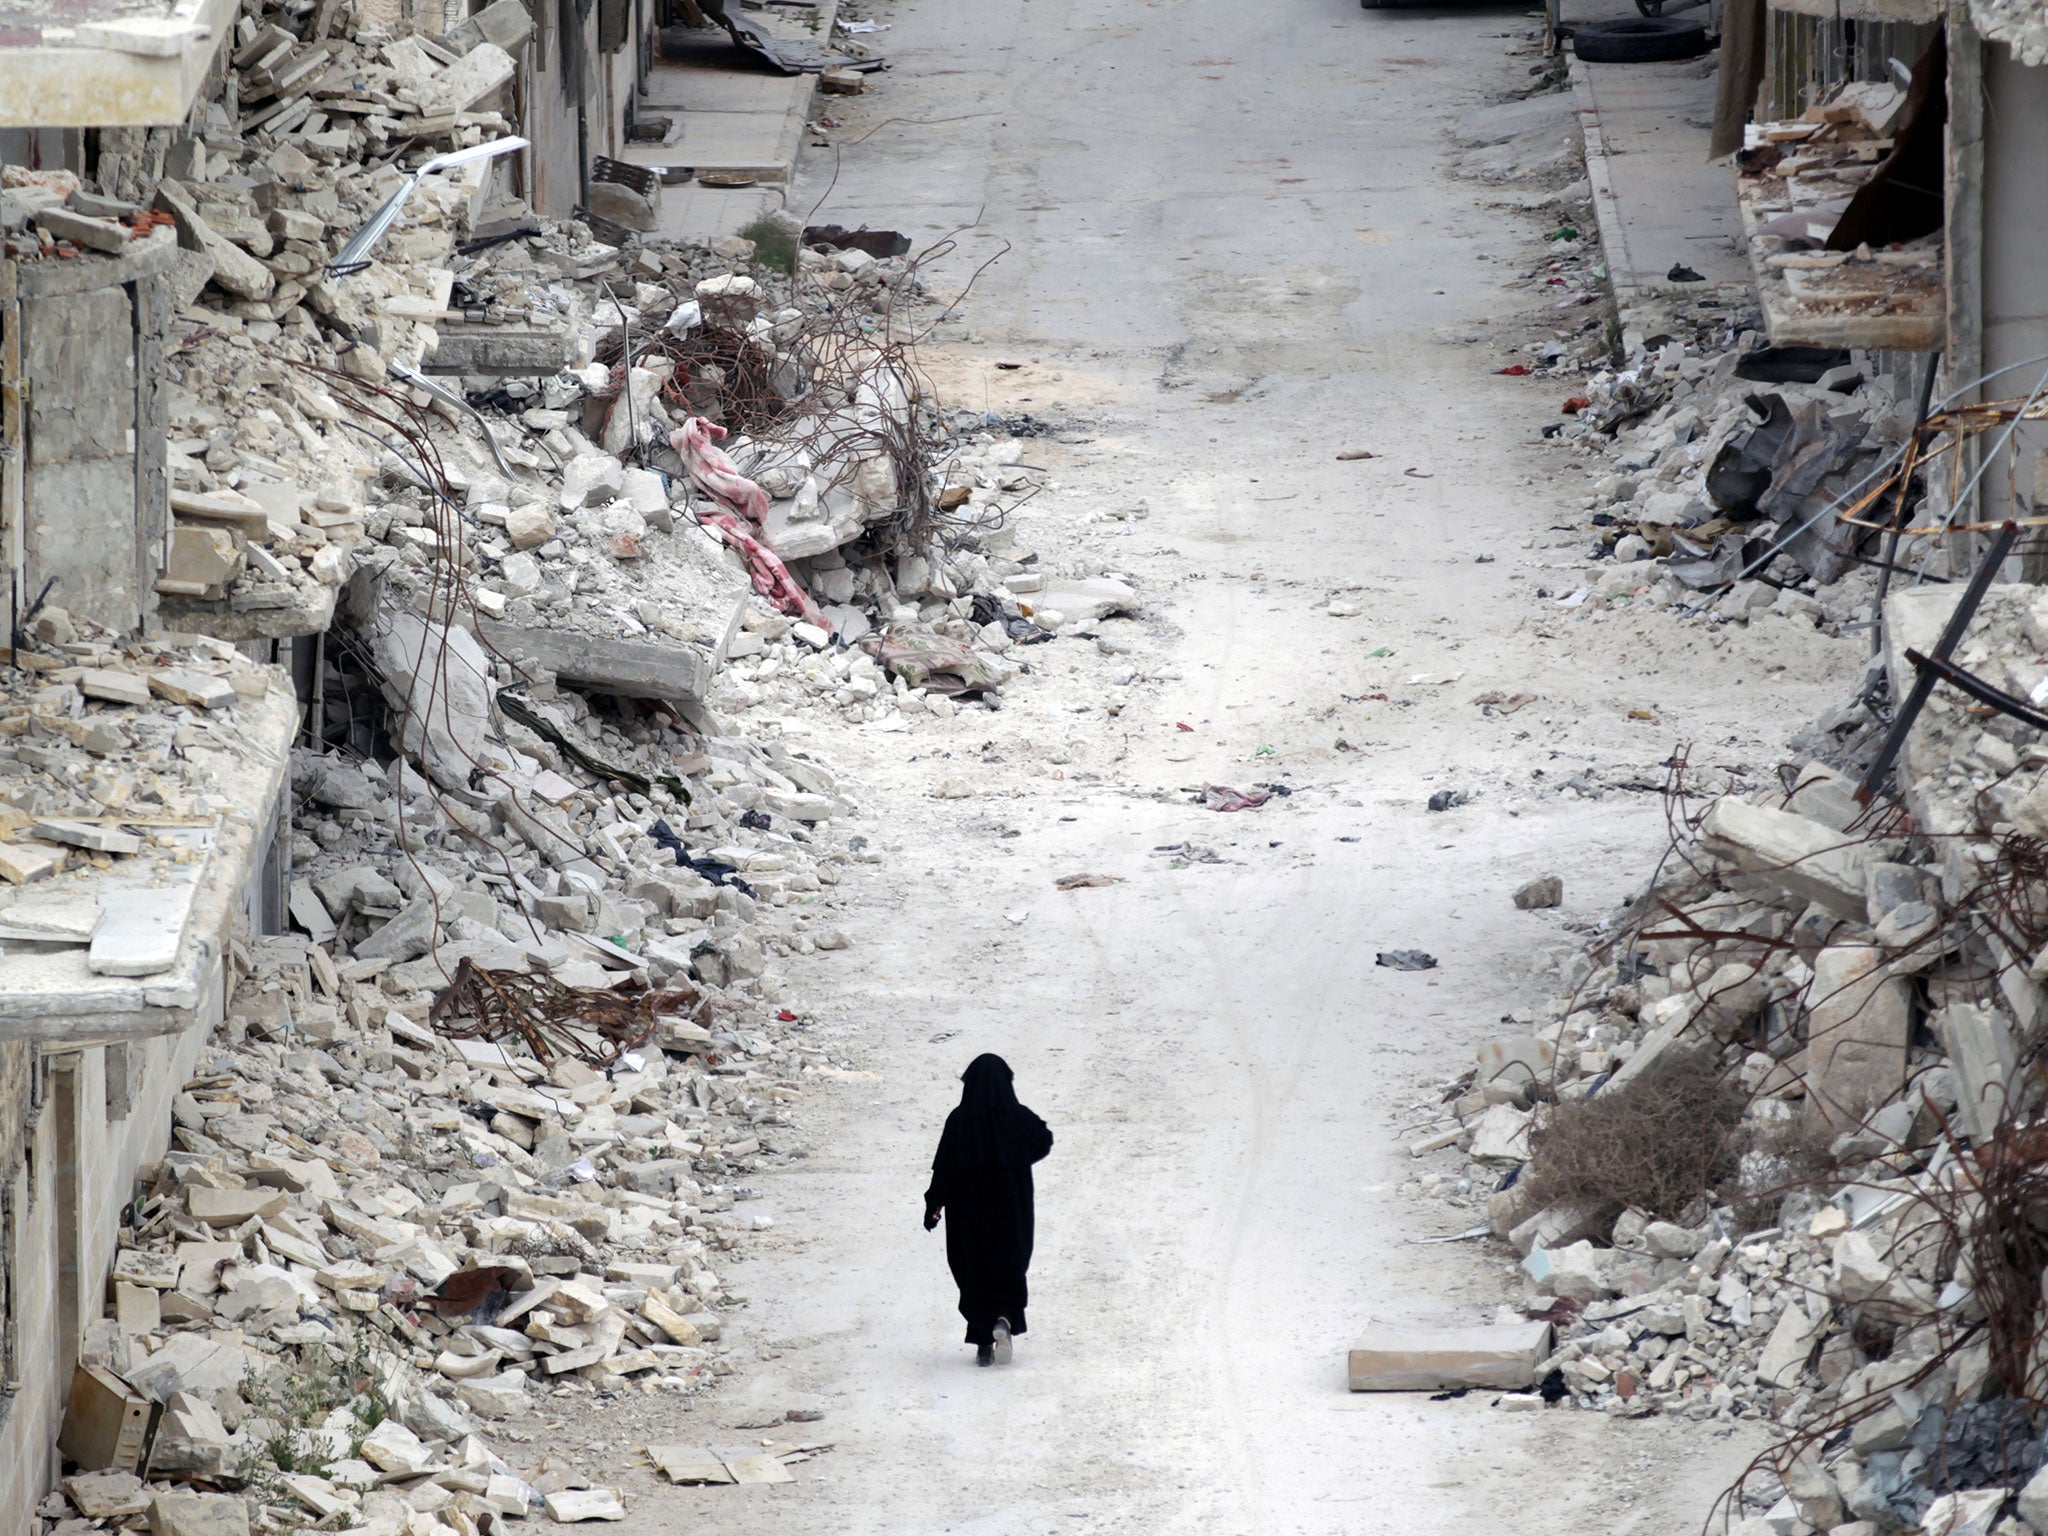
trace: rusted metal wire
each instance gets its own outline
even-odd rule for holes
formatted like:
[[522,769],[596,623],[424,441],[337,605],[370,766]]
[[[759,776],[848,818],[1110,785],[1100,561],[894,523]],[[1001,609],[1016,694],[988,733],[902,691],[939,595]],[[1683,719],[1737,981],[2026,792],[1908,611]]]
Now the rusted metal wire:
[[[1840,520],[1857,526],[1904,535],[1932,535],[1966,531],[1996,531],[2003,522],[1953,523],[1903,526],[1911,483],[1915,474],[1938,458],[1995,429],[2048,420],[2048,397],[2037,395],[1971,404],[1927,415],[1915,428],[1893,469],[1838,515]],[[2017,527],[2048,526],[2048,517],[2011,519]],[[1959,485],[1964,458],[1958,451],[1953,459],[1955,479]],[[1879,515],[1876,510],[1889,500],[1889,512]]]
[[466,956],[459,963],[451,983],[437,996],[429,1015],[431,1026],[444,1037],[499,1042],[521,1039],[538,1062],[546,1063],[565,1053],[599,1069],[610,1067],[626,1052],[647,1043],[663,1016],[681,1016],[701,1025],[706,1003],[695,987],[657,991],[631,983],[610,989],[569,987],[548,975],[478,967]]

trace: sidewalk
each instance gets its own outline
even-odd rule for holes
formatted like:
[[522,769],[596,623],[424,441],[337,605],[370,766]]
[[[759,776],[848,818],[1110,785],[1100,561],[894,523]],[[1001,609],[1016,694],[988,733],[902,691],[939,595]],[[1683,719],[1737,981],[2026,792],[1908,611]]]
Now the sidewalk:
[[[657,236],[696,243],[732,233],[782,206],[813,108],[819,77],[814,73],[783,76],[742,54],[720,30],[691,35],[680,53],[667,56],[653,68],[638,108],[645,115],[673,114],[681,123],[681,138],[675,143],[628,145],[623,157],[636,165],[690,167],[699,174],[754,181],[748,186],[714,186],[695,180],[663,189]],[[830,43],[838,0],[820,0],[814,27],[784,15],[779,7],[746,12],[746,23],[780,40]]]
[[[1706,160],[1715,91],[1715,76],[1702,73],[1701,60],[1655,64],[1588,64],[1573,58],[1570,68],[1571,91],[1584,135],[1586,160],[1600,235],[1621,320],[1627,326],[1725,286],[1750,295],[1754,282],[1743,246],[1732,166]],[[1680,264],[1700,274],[1705,282],[1676,284],[1667,275]]]

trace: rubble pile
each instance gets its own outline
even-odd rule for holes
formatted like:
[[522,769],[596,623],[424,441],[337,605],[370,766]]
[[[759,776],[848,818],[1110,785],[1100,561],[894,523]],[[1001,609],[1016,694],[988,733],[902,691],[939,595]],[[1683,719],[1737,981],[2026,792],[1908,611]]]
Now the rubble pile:
[[[1654,349],[1638,333],[1628,335],[1629,367],[1596,373],[1573,402],[1578,441],[1609,463],[1587,503],[1596,526],[1595,556],[1614,562],[1592,585],[1592,596],[1665,606],[1703,602],[1702,594],[1717,594],[1712,612],[1737,623],[1766,608],[1835,631],[1873,621],[1875,533],[1840,521],[1831,510],[1873,482],[1880,465],[1912,432],[1916,402],[1898,398],[1896,377],[1847,360],[1785,359],[1747,330],[1731,344],[1703,353],[1675,338]],[[1900,557],[1914,560],[1924,551],[1920,539],[1906,539]]]
[[226,1024],[174,1105],[174,1140],[124,1224],[107,1315],[87,1328],[82,1357],[162,1410],[146,1459],[133,1470],[84,1469],[67,1481],[61,1531],[149,1510],[156,1529],[218,1531],[227,1524],[181,1524],[188,1501],[239,1529],[328,1521],[359,1531],[477,1531],[497,1517],[617,1518],[618,1493],[592,1487],[535,1441],[532,1416],[546,1400],[626,1391],[691,1393],[725,1372],[719,1258],[769,1219],[746,1210],[745,1171],[769,1156],[804,1073],[826,1061],[803,1043],[801,1021],[708,988],[688,991],[689,1015],[650,1014],[650,1034],[601,1069],[563,1042],[544,1063],[519,1046],[443,1034],[422,996],[392,996],[388,956],[339,963],[298,936],[257,940]]
[[[1615,1415],[1767,1420],[1783,1438],[1741,1491],[1754,1513],[1745,1535],[2048,1530],[2048,1484],[2027,1403],[2038,1402],[2043,1266],[2030,1224],[2040,1198],[2041,947],[2048,942],[2048,779],[2030,726],[1939,689],[1914,724],[1899,762],[1905,812],[1858,804],[1854,779],[1816,758],[1771,793],[1708,803],[1639,898],[1564,968],[1565,994],[1514,1017],[1518,1032],[1480,1046],[1475,1067],[1448,1088],[1410,1150],[1419,1157],[1455,1148],[1462,1160],[1410,1184],[1484,1217],[1475,1232],[1513,1244],[1526,1299],[1503,1320],[1552,1322],[1556,1336],[1524,1377],[1544,1390],[1502,1405],[1536,1408],[1553,1399]],[[2024,699],[2048,685],[2048,602],[2034,586],[1994,586],[1956,655],[1960,664]],[[1669,1115],[1692,1093],[1709,1145],[1690,1186],[1671,1186],[1675,1132],[1656,1147],[1620,1147],[1621,1131],[1646,1106]],[[1930,648],[1956,599],[1954,587],[1906,592],[1887,602],[1888,662],[1909,677],[1905,647]],[[1839,764],[1859,773],[1872,742],[1824,732]],[[1589,1166],[1582,1152],[1602,1124],[1615,1141]],[[1656,1188],[1662,1209],[1613,1196],[1630,1188]]]
[[[1039,483],[997,422],[949,422],[922,383],[898,318],[925,302],[916,263],[899,238],[821,229],[784,274],[762,265],[747,238],[675,247],[618,222],[632,187],[601,180],[610,214],[551,227],[506,193],[492,146],[509,143],[501,103],[533,25],[522,0],[502,0],[437,36],[340,3],[264,6],[242,15],[222,85],[186,130],[115,135],[90,188],[61,173],[9,172],[0,221],[17,256],[120,263],[169,276],[163,398],[173,530],[157,593],[162,625],[236,640],[313,634],[327,628],[350,576],[366,576],[349,620],[376,635],[396,613],[469,627],[505,625],[485,646],[563,673],[563,635],[688,648],[700,672],[753,659],[733,681],[738,698],[821,694],[862,720],[948,712],[959,695],[990,696],[1018,669],[1007,653],[1101,607],[1101,592],[1035,594],[1031,558],[1004,529],[1005,512]],[[592,656],[570,643],[571,680],[595,687],[634,672],[646,652]],[[797,624],[733,622],[751,588]],[[696,690],[675,673],[639,696],[677,698]],[[1119,584],[1107,600],[1128,610],[1136,594]]]
[[[162,376],[172,528],[159,623],[222,638],[118,647],[45,608],[5,699],[3,872],[40,883],[0,919],[53,944],[92,940],[70,882],[81,868],[187,859],[177,827],[139,839],[102,820],[205,818],[213,757],[247,751],[234,719],[259,670],[226,642],[325,634],[308,747],[291,757],[290,933],[236,945],[227,1018],[174,1107],[174,1142],[125,1217],[106,1316],[87,1327],[81,1359],[118,1400],[146,1403],[155,1427],[125,1461],[69,1449],[74,1473],[44,1506],[46,1532],[148,1523],[165,1536],[302,1526],[472,1535],[502,1517],[620,1518],[621,1500],[550,1456],[535,1417],[576,1396],[696,1391],[725,1373],[723,1256],[769,1219],[747,1211],[746,1170],[785,1151],[786,1109],[816,1067],[777,961],[846,947],[834,890],[865,850],[839,782],[767,715],[809,706],[896,728],[994,694],[1022,670],[1014,651],[1138,602],[1120,579],[1043,573],[1004,520],[1041,479],[997,421],[942,417],[887,321],[921,295],[913,261],[852,248],[801,251],[788,277],[761,267],[748,240],[671,247],[599,219],[550,227],[504,195],[489,150],[530,13],[507,0],[434,37],[335,1],[245,7],[222,84],[188,132],[108,135],[95,183],[11,174],[0,207],[11,256],[168,274]],[[779,1465],[705,1467],[669,1446],[677,1480],[777,1481]]]
[[239,804],[240,779],[276,759],[277,719],[289,720],[290,700],[272,696],[273,674],[219,641],[116,640],[59,608],[45,607],[32,618],[0,695],[0,875],[0,927],[16,952],[0,973],[33,969],[45,949],[83,950],[94,973],[137,977],[161,974],[175,963],[206,854]]

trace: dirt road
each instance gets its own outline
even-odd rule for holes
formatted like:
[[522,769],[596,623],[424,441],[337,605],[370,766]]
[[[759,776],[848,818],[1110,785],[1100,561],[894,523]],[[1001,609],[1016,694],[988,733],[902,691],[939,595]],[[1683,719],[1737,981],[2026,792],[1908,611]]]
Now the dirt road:
[[[777,1434],[837,1443],[785,1488],[670,1490],[628,1479],[655,1529],[715,1533],[1302,1533],[1688,1530],[1757,1439],[1745,1428],[1500,1412],[1485,1401],[1347,1395],[1342,1350],[1365,1319],[1480,1320],[1517,1292],[1498,1250],[1412,1242],[1472,1219],[1403,1195],[1402,1106],[1463,1065],[1654,858],[1663,830],[1659,763],[1684,741],[1702,766],[1768,774],[1785,729],[1835,700],[1855,648],[1773,618],[1722,634],[1657,613],[1557,607],[1584,547],[1585,466],[1538,437],[1559,406],[1554,385],[1495,375],[1545,314],[1530,268],[1545,225],[1446,175],[1452,119],[1529,81],[1521,10],[1488,6],[1364,12],[1346,0],[915,3],[878,8],[894,67],[876,97],[841,105],[840,157],[819,151],[791,206],[839,222],[965,234],[934,283],[955,282],[1003,247],[930,358],[962,404],[1053,424],[1027,451],[1056,483],[1018,516],[1047,568],[1128,572],[1148,595],[1145,617],[1044,646],[1003,707],[904,735],[794,724],[858,786],[877,861],[841,887],[854,949],[801,962],[794,989],[860,1073],[796,1111],[805,1160],[757,1185],[777,1230],[732,1277],[760,1380],[676,1413],[671,1439],[734,1442],[749,1391],[822,1393],[826,1418]],[[918,1227],[924,1171],[959,1070],[981,1049],[1002,1051],[1059,1140],[1042,1173],[1032,1329],[1009,1370],[977,1371],[960,1339],[940,1243]],[[1223,815],[1188,803],[1189,787],[1258,782],[1293,788],[1259,810]],[[1508,892],[1553,871],[1566,881],[1563,912],[1517,913]],[[1428,973],[1376,968],[1375,951],[1403,946],[1441,957]],[[1122,883],[1061,893],[1054,879],[1087,870]],[[1472,702],[1489,691],[1538,697],[1510,714]],[[1424,808],[1439,788],[1473,796],[1441,815]]]

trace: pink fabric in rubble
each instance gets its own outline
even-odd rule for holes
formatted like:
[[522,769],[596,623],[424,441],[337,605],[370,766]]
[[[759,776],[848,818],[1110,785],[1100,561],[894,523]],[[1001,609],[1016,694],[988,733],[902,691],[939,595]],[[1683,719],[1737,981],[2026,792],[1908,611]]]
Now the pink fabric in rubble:
[[771,500],[760,486],[743,476],[716,443],[727,431],[698,416],[670,434],[671,445],[681,457],[693,481],[713,498],[713,505],[697,513],[699,523],[714,529],[745,558],[755,590],[783,611],[830,632],[833,624],[790,573],[780,558],[756,536],[764,523]]

